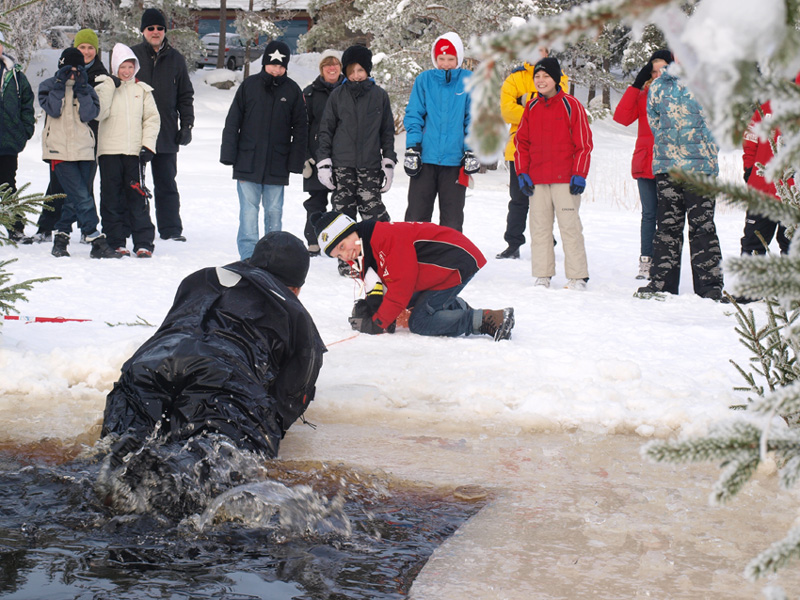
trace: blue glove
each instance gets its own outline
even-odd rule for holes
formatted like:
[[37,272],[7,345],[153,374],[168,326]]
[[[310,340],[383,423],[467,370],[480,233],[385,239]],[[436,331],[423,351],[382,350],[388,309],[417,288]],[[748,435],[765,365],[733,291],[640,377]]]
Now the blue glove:
[[577,175],[572,175],[570,182],[570,186],[569,190],[571,195],[578,195],[582,194],[585,189],[586,184],[586,180],[582,177]]
[[77,73],[75,77],[75,81],[74,88],[76,94],[84,95],[89,93],[90,87],[88,81],[88,76],[85,67],[77,67]]
[[72,67],[70,65],[66,65],[58,69],[56,73],[55,79],[56,83],[63,86],[70,77],[72,71]]
[[521,192],[525,195],[529,197],[533,195],[534,191],[534,185],[529,175],[524,173],[518,175],[518,181]]

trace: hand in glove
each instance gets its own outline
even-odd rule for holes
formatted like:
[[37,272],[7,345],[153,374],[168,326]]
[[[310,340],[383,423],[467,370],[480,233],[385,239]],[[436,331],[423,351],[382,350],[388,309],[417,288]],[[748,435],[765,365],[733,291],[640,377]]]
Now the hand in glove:
[[525,107],[531,96],[531,94],[529,93],[525,93],[517,98],[517,103],[522,106]]
[[186,126],[180,128],[176,136],[176,142],[178,145],[185,146],[189,144],[192,140],[191,126]]
[[90,87],[88,83],[88,76],[86,70],[82,67],[77,67],[77,73],[75,77],[75,82],[74,89],[76,94],[80,95],[84,95],[89,93]]
[[143,146],[140,151],[139,157],[141,162],[146,163],[152,160],[154,156],[154,152]]
[[63,86],[70,77],[72,73],[72,68],[70,65],[66,65],[58,69],[56,73],[55,80],[57,84]]
[[384,177],[384,184],[380,191],[381,193],[385,193],[389,191],[392,185],[394,173],[394,169],[395,161],[384,157],[382,169]]
[[571,195],[579,195],[583,193],[585,189],[586,183],[585,178],[577,175],[574,175],[571,177],[569,190]]
[[313,167],[316,163],[313,158],[308,158],[304,163],[302,174],[303,178],[308,179],[313,175]]
[[521,192],[525,195],[529,197],[533,195],[534,191],[534,185],[529,175],[525,173],[518,174],[518,181]]
[[753,167],[749,167],[744,170],[744,174],[743,176],[746,183],[748,182],[753,170]]
[[330,190],[334,190],[336,187],[333,180],[332,161],[329,157],[317,163],[317,175],[318,179],[324,186]]
[[648,62],[640,71],[631,86],[641,90],[648,81],[652,78],[653,64],[652,62]]
[[476,173],[480,171],[481,164],[477,157],[470,151],[466,151],[462,158],[462,166],[464,167],[464,171],[467,175],[471,175]]
[[393,323],[384,330],[374,321],[372,317],[374,313],[370,308],[368,300],[362,299],[358,299],[354,305],[349,321],[353,330],[372,335],[384,333],[394,333],[396,325]]
[[422,168],[421,157],[421,149],[418,145],[407,149],[404,158],[404,170],[409,177],[416,177],[420,173]]

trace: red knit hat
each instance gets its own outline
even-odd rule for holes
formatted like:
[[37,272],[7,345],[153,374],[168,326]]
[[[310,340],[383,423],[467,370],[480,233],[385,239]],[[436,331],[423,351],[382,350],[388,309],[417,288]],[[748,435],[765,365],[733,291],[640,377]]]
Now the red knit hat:
[[434,47],[434,56],[446,55],[457,56],[457,51],[455,47],[451,41],[445,38],[442,38],[437,41]]

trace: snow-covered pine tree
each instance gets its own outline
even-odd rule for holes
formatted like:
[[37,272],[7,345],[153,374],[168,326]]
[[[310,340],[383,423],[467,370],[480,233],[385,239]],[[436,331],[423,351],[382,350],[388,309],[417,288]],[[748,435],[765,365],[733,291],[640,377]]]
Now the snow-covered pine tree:
[[335,48],[342,49],[354,43],[362,43],[366,41],[366,35],[362,32],[351,29],[350,24],[355,18],[361,15],[361,10],[355,7],[355,0],[310,0],[307,9],[310,15],[314,19],[314,23],[307,33],[301,36],[298,43],[298,51],[303,52],[320,52],[329,48]]
[[[473,77],[472,144],[485,159],[501,153],[505,128],[496,110],[503,61],[530,54],[538,47],[576,42],[583,35],[600,33],[605,23],[617,18],[635,31],[651,21],[660,28],[680,63],[670,68],[677,72],[702,104],[716,138],[723,147],[738,147],[756,106],[769,99],[772,106],[772,119],[761,128],[781,130],[781,141],[774,157],[763,171],[776,182],[782,202],[745,186],[678,172],[670,174],[706,194],[720,195],[796,230],[789,255],[750,256],[726,260],[726,276],[735,276],[734,294],[772,298],[787,310],[794,310],[800,301],[800,237],[796,231],[800,220],[799,188],[785,184],[800,164],[800,88],[792,83],[800,68],[800,0],[765,0],[759,4],[758,18],[754,20],[751,5],[723,0],[702,0],[687,17],[680,0],[597,0],[550,18],[533,18],[523,27],[485,38],[480,45],[481,63]],[[719,461],[722,470],[711,496],[712,502],[726,502],[736,495],[769,456],[777,461],[780,486],[788,491],[800,480],[800,428],[788,426],[780,417],[800,412],[800,381],[794,380],[753,400],[737,420],[713,426],[707,436],[675,441],[654,441],[643,448],[644,455],[655,461],[684,462]],[[779,569],[800,554],[800,527],[795,527],[780,541],[767,548],[746,567],[745,575],[753,580]],[[789,346],[797,349],[800,330],[793,322],[781,330]],[[785,597],[780,589],[769,589],[770,598]]]
[[254,11],[237,11],[234,24],[236,32],[243,41],[247,43],[244,70],[244,78],[250,75],[249,71],[250,63],[257,58],[253,51],[252,42],[258,39],[260,35],[265,35],[273,39],[282,35],[282,31],[273,23],[268,16]]

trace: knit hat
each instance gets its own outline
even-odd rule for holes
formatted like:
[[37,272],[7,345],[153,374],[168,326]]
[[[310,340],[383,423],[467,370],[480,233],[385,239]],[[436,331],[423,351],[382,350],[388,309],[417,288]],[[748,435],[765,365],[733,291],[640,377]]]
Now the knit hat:
[[359,64],[366,72],[369,78],[372,68],[372,52],[364,46],[358,45],[354,45],[347,48],[342,55],[342,60],[343,70],[346,75],[348,66],[352,64]]
[[161,26],[167,29],[167,24],[164,16],[162,12],[155,8],[148,8],[142,13],[140,31],[144,31],[148,26]]
[[341,66],[342,53],[339,51],[331,49],[326,49],[320,56],[319,66],[320,72],[322,75],[323,62],[328,62],[325,64],[332,62],[332,61],[326,59],[335,59],[339,64]]
[[288,68],[291,51],[289,47],[286,43],[279,41],[270,41],[266,48],[262,60],[262,65],[276,65]]
[[660,59],[665,61],[670,65],[674,60],[672,52],[666,49],[662,50],[654,51],[649,60],[652,62],[655,60]]
[[84,67],[85,63],[83,55],[77,48],[71,47],[65,49],[62,53],[59,59],[58,64],[59,69],[65,66],[78,67]]
[[335,211],[331,211],[324,213],[317,213],[311,216],[312,224],[317,235],[319,247],[330,257],[333,249],[343,240],[357,230],[355,221],[346,215]]
[[99,50],[99,42],[97,34],[91,29],[86,28],[79,31],[75,36],[73,46],[76,48],[82,44],[89,44],[93,46],[97,52]]
[[547,57],[539,60],[534,67],[534,76],[537,72],[544,71],[558,84],[560,82],[562,74],[558,59],[551,57]]
[[252,255],[247,261],[251,265],[266,270],[287,286],[299,288],[303,286],[309,269],[310,259],[308,251],[303,242],[291,233],[283,231],[274,231],[268,233],[258,241]]
[[458,60],[456,68],[460,68],[462,64],[464,56],[463,43],[459,35],[454,32],[448,32],[437,38],[432,47],[431,58],[435,69],[439,67],[436,62],[436,57],[442,54],[456,56]]

